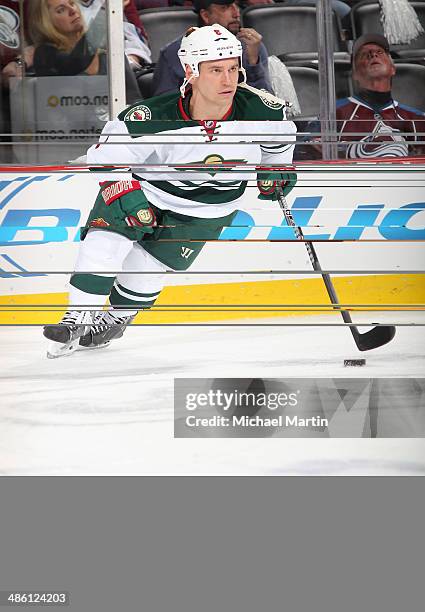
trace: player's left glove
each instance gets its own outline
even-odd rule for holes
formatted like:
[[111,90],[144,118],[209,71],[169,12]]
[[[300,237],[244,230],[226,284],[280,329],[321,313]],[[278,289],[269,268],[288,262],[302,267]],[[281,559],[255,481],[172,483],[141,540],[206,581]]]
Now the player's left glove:
[[297,182],[297,174],[294,172],[286,172],[278,171],[266,168],[259,168],[257,174],[257,186],[260,192],[259,199],[266,200],[277,200],[277,187],[279,184],[282,189],[284,197],[289,194],[295,186]]
[[156,225],[156,217],[149,203],[146,198],[139,181],[133,180],[121,180],[101,183],[100,195],[107,207],[115,212],[115,216],[120,224],[124,221],[127,226],[134,229],[135,233],[140,237],[147,233],[152,233],[153,229]]

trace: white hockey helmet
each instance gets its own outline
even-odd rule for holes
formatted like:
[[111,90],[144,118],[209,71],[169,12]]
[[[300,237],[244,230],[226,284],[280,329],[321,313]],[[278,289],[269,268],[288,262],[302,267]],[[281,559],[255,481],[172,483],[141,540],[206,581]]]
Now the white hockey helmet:
[[222,26],[218,24],[214,24],[210,26],[205,26],[198,28],[191,28],[182,39],[178,54],[179,58],[184,70],[187,64],[191,69],[192,75],[188,80],[186,76],[180,89],[182,97],[184,97],[186,87],[193,77],[199,77],[199,66],[200,62],[228,59],[236,57],[239,58],[240,68],[243,75],[243,81],[246,82],[246,74],[242,64],[242,46],[240,42],[232,33]]

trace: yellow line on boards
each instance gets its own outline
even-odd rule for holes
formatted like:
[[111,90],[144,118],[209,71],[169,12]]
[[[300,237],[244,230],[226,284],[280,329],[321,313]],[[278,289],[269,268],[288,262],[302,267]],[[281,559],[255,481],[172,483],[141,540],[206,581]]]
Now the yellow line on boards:
[[[134,323],[139,324],[197,322],[294,316],[305,316],[310,313],[316,315],[320,313],[317,305],[323,305],[323,312],[330,312],[330,301],[321,278],[298,279],[194,285],[168,286],[164,289],[152,310],[139,313]],[[351,304],[352,311],[359,305],[377,305],[374,309],[379,310],[379,305],[385,305],[385,310],[402,304],[414,307],[425,303],[425,277],[420,274],[391,274],[381,275],[334,277],[333,281],[341,304]],[[58,322],[63,314],[67,300],[67,293],[50,293],[0,296],[0,324],[45,324]],[[284,311],[286,307],[291,309],[291,303],[295,305],[291,311]]]

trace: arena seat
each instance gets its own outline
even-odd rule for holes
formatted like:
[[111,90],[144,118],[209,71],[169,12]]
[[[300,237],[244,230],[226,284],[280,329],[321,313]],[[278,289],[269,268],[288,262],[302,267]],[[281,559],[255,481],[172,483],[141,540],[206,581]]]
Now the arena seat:
[[[337,99],[345,98],[351,95],[352,91],[351,78],[351,62],[345,58],[340,59],[337,54],[334,58],[335,80],[335,95]],[[281,56],[280,58],[287,68],[298,66],[310,68],[319,69],[318,62],[317,60],[313,60],[306,62],[302,60],[294,59],[296,60],[285,61],[285,56]]]
[[334,60],[335,76],[335,90],[336,98],[339,99],[345,98],[350,96],[352,92],[351,69],[351,62],[343,60]]
[[417,64],[401,63],[396,63],[396,74],[393,80],[392,91],[394,99],[402,103],[420,110],[425,111],[425,66]]
[[139,10],[153,8],[158,8],[162,7],[167,8],[169,7],[169,3],[168,0],[135,0],[136,8]]
[[[397,72],[393,80],[392,91],[394,99],[403,104],[416,108],[425,112],[425,66],[418,64],[396,63]],[[313,110],[317,108],[317,115],[319,111],[319,93],[318,64],[313,62],[302,66],[297,62],[292,65],[289,61],[286,65],[293,81],[303,114],[311,114]],[[335,62],[336,99],[341,99],[352,95],[351,67],[346,63]],[[317,76],[311,73],[316,71]]]
[[316,117],[319,113],[320,104],[319,87],[319,73],[316,68],[303,66],[287,66],[289,72],[291,76],[301,109],[302,113],[301,117],[307,119]]
[[161,48],[184,34],[188,27],[197,26],[197,16],[195,12],[189,8],[181,7],[172,7],[168,8],[163,8],[145,9],[138,12],[149,38],[149,42],[152,54],[152,62],[155,63],[158,59]]
[[[371,3],[367,1],[353,5],[351,13],[351,18],[353,37],[355,39],[361,35],[367,33],[384,33],[381,18],[381,11],[379,3]],[[391,45],[391,50],[395,52],[400,58],[423,58],[425,61],[425,32],[406,45]],[[417,1],[409,2],[415,10],[422,25],[425,31],[425,2]]]
[[143,71],[137,74],[137,83],[141,94],[143,99],[151,98],[154,94],[153,89],[153,81],[154,69]]
[[134,71],[132,69],[126,56],[124,62],[125,68],[125,78],[126,100],[126,104],[133,104],[140,99],[140,94],[138,85]]
[[[244,27],[251,27],[257,30],[263,37],[263,41],[268,51],[269,55],[284,56],[286,60],[290,60],[292,53],[305,54],[302,59],[306,60],[317,57],[318,48],[316,22],[316,8],[311,6],[260,5],[246,8],[242,13],[242,22]],[[342,39],[342,29],[338,16],[333,12],[334,38],[334,51],[346,51],[345,43]]]

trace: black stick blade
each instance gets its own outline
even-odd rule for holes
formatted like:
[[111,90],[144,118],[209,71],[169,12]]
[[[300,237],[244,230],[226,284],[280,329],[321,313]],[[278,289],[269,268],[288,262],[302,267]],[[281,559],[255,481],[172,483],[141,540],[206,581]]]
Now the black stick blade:
[[360,333],[355,326],[350,326],[354,339],[359,350],[364,351],[375,349],[388,343],[394,338],[396,331],[395,326],[378,326],[369,331],[364,333]]

